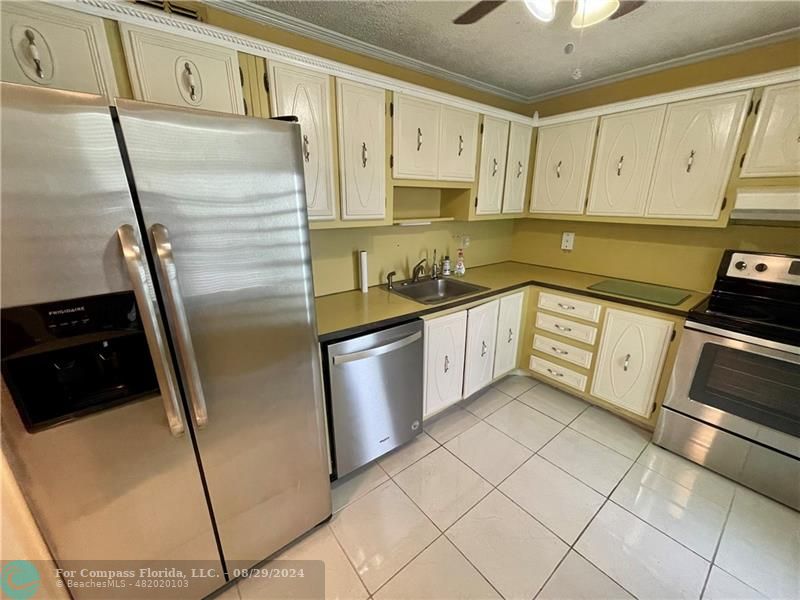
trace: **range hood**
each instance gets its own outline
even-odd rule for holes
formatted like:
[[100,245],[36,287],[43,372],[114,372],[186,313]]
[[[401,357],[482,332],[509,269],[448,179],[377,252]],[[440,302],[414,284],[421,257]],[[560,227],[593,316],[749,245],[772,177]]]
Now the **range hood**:
[[793,221],[800,222],[800,188],[790,187],[762,187],[758,188],[738,188],[735,205],[731,215],[731,220]]

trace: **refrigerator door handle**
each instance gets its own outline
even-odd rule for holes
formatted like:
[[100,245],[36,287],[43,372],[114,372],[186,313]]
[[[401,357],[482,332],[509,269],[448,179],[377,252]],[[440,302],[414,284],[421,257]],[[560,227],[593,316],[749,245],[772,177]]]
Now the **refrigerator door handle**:
[[186,389],[193,410],[195,422],[199,428],[205,427],[208,421],[207,408],[198,370],[193,346],[189,330],[187,317],[179,286],[178,278],[167,227],[158,223],[151,226],[150,231],[156,248],[156,262],[160,273],[165,296],[165,303],[175,330],[177,352],[187,384]]
[[170,431],[175,436],[181,436],[185,430],[176,383],[173,378],[169,359],[161,329],[148,292],[148,283],[142,250],[133,226],[129,224],[124,224],[117,228],[117,232],[126,266],[132,285],[153,363]]

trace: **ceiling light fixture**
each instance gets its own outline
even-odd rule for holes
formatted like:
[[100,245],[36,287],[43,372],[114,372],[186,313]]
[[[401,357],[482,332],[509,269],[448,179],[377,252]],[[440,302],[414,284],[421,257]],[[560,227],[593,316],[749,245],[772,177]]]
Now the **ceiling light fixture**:
[[555,12],[556,0],[524,0],[525,5],[535,18],[545,23],[550,22],[555,18]]
[[620,5],[619,0],[577,0],[577,4],[575,14],[571,22],[572,28],[583,28],[591,26],[601,22],[609,18],[619,9]]

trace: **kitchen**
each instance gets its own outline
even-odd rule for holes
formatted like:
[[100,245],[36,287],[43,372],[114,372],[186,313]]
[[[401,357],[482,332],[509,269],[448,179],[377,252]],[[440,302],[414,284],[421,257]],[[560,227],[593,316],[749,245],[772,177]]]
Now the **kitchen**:
[[[325,581],[325,597],[800,597],[798,578],[798,356],[797,289],[800,248],[800,155],[796,141],[800,85],[800,19],[789,3],[720,4],[718,17],[728,40],[689,51],[672,43],[649,71],[608,66],[616,58],[606,40],[608,77],[588,59],[606,31],[633,35],[662,18],[680,19],[667,4],[622,2],[600,24],[575,23],[578,2],[477,3],[391,3],[363,4],[364,24],[341,2],[316,12],[313,3],[76,2],[2,3],[3,32],[3,382],[3,560],[32,560],[41,570],[42,597],[65,597],[45,565],[106,559],[110,562],[184,561],[213,574],[168,597],[322,597],[321,592],[243,575],[258,565],[302,563]],[[477,28],[534,32],[559,59],[517,78],[459,65],[466,77],[392,51],[386,19],[399,14],[437,27],[462,45]],[[764,550],[756,560],[743,545],[749,536]],[[126,377],[112,390],[97,373]],[[376,37],[358,44],[352,26]],[[554,9],[549,22],[534,6]]]

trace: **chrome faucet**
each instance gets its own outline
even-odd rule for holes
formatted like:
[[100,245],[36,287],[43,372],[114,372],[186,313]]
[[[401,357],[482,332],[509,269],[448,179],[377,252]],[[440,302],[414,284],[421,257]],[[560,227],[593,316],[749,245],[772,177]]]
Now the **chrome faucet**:
[[438,279],[440,275],[440,268],[437,259],[437,252],[435,248],[433,254],[433,259],[430,272],[430,279]]
[[387,274],[387,287],[389,290],[393,290],[394,286],[393,279],[396,274],[396,270],[395,272],[394,270]]
[[416,283],[419,281],[421,276],[424,275],[425,268],[425,264],[428,260],[425,258],[423,258],[413,267],[412,272],[412,282]]

